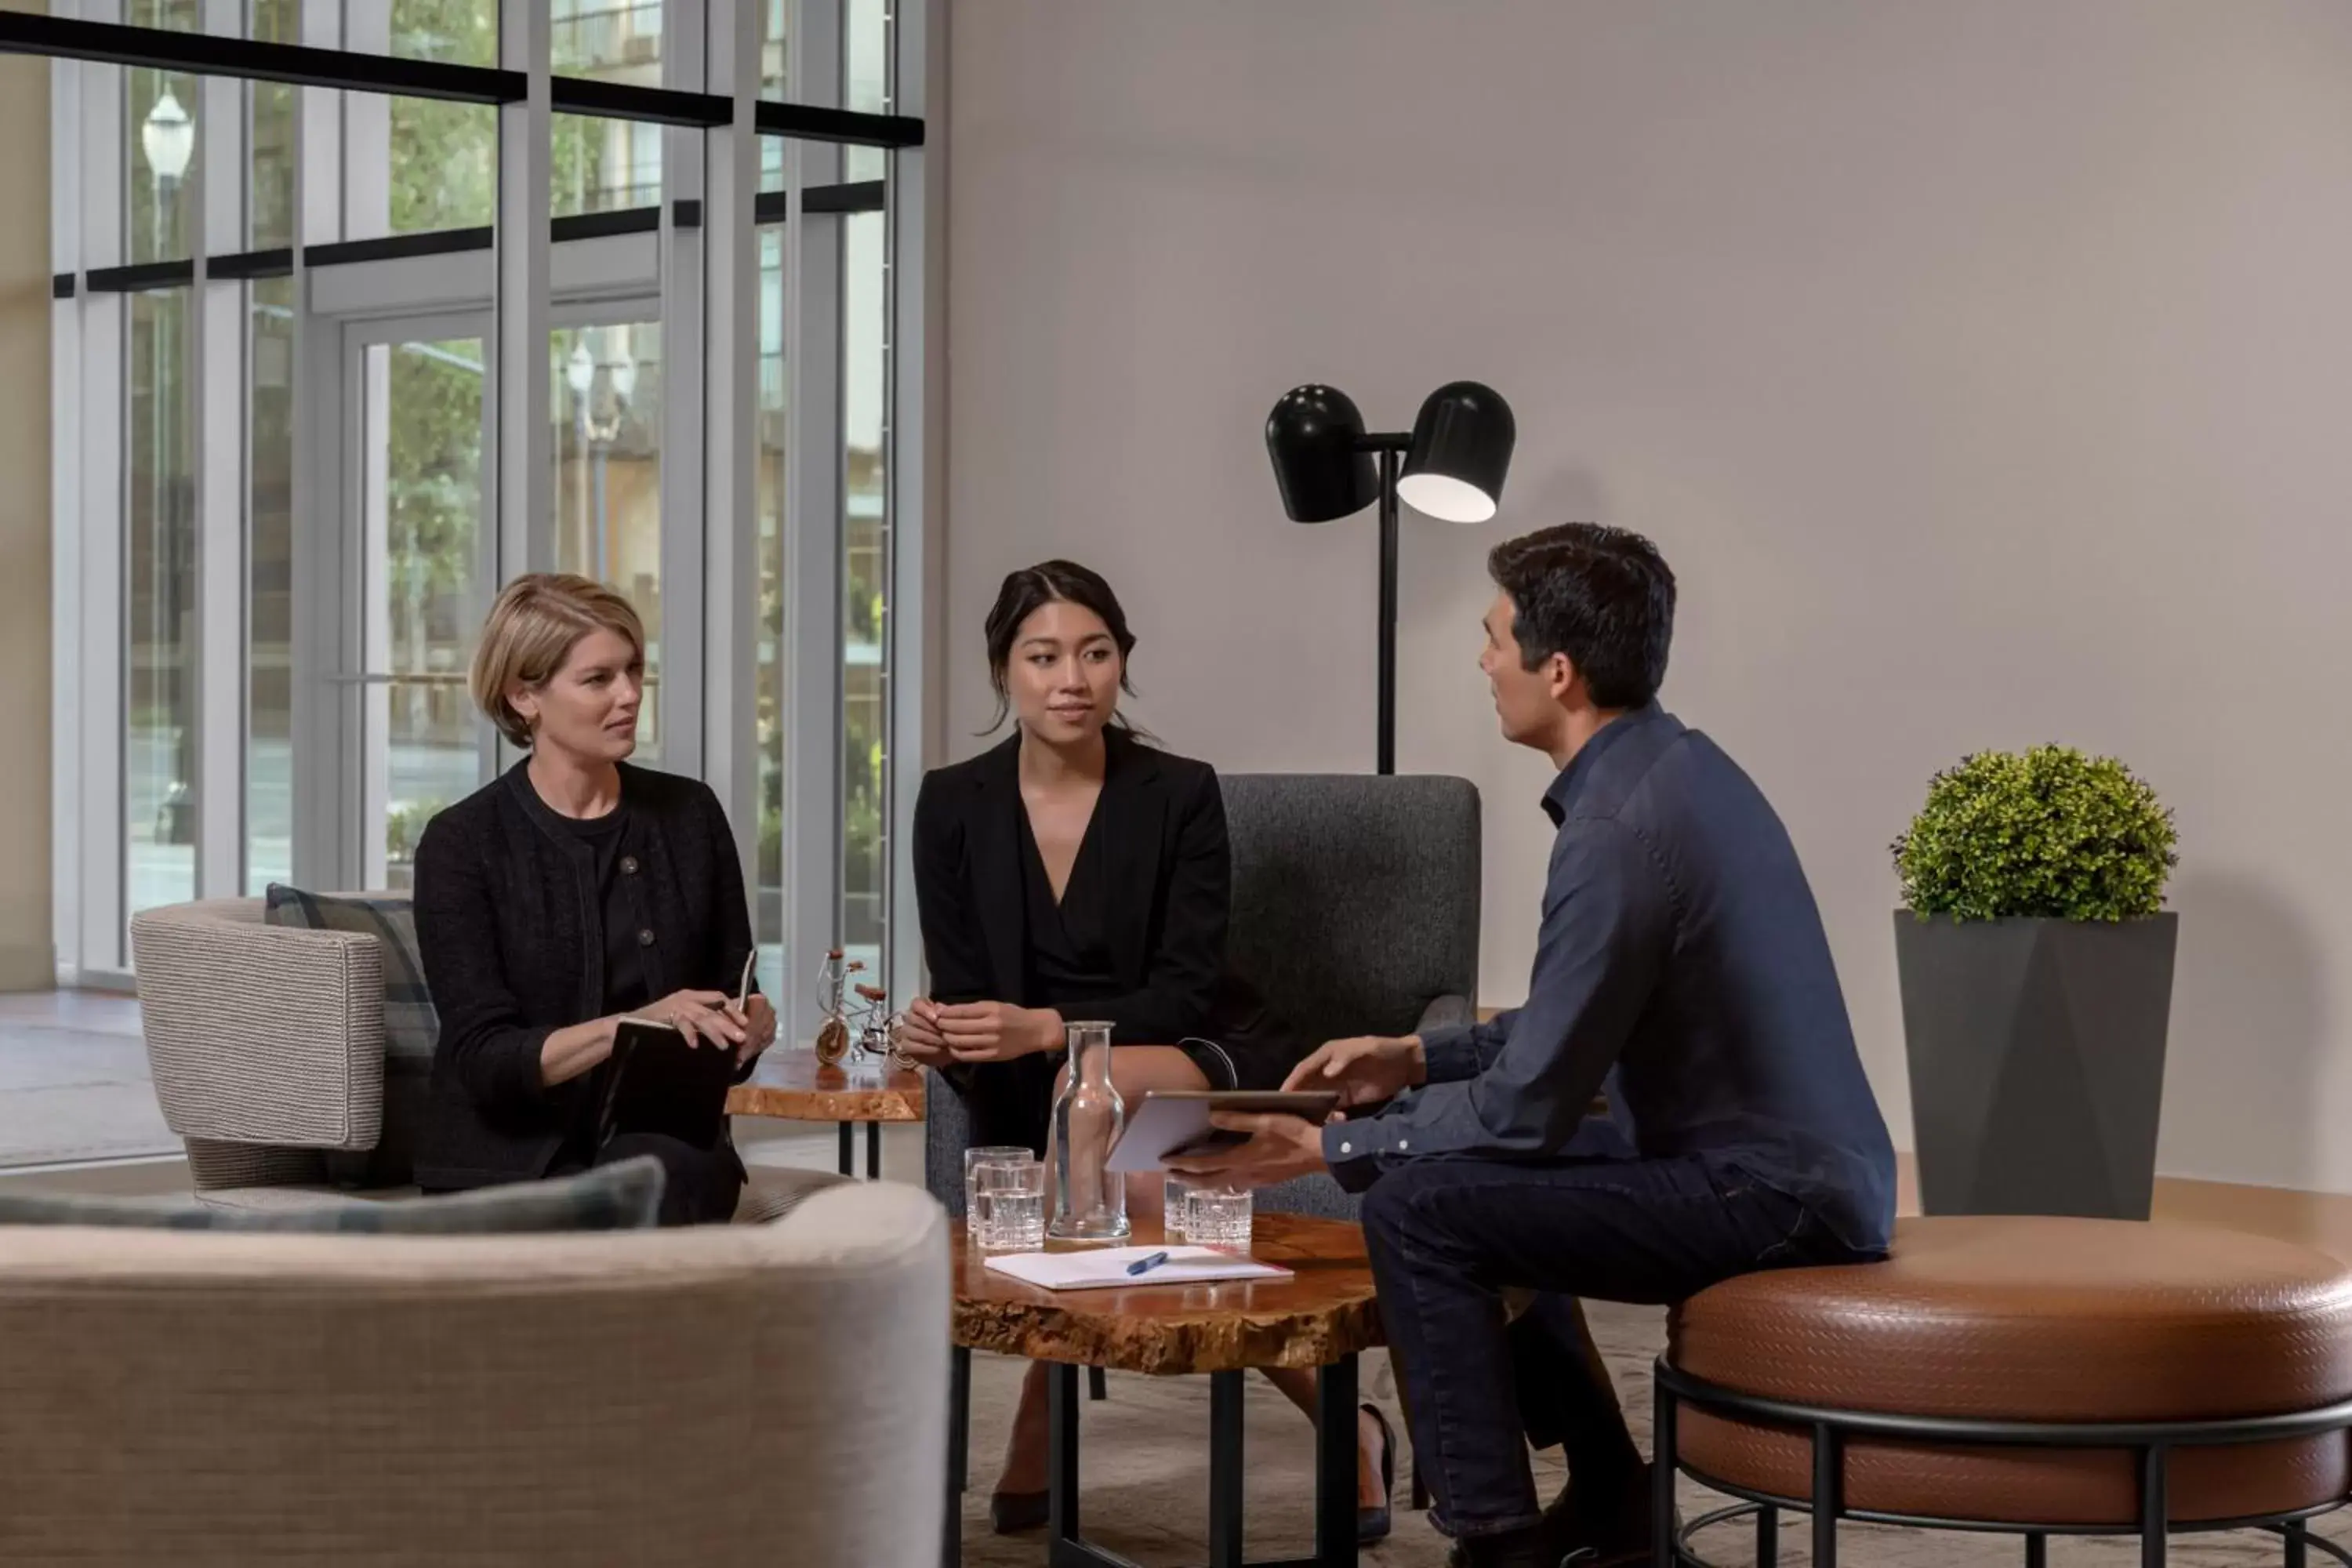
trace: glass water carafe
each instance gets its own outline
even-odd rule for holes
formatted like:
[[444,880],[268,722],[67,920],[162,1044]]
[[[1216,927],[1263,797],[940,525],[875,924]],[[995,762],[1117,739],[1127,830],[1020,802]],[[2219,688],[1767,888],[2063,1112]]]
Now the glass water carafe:
[[1111,1081],[1111,1024],[1100,1022],[1067,1023],[1068,1079],[1054,1105],[1053,1124],[1056,1190],[1049,1235],[1056,1239],[1103,1242],[1124,1241],[1130,1235],[1123,1175],[1107,1169],[1108,1154],[1124,1125],[1124,1106]]

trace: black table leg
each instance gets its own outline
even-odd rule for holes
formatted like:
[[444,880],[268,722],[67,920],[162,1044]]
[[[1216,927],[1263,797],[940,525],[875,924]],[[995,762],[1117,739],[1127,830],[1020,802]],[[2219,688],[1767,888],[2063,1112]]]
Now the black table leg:
[[1209,1568],[1244,1568],[1244,1526],[1243,1475],[1244,1453],[1244,1373],[1235,1370],[1211,1373]]
[[1079,1542],[1078,1469],[1079,1406],[1076,1365],[1058,1362],[1048,1363],[1049,1444],[1049,1534],[1057,1549],[1062,1542]]
[[868,1121],[866,1125],[866,1177],[870,1180],[879,1180],[881,1173],[880,1122]]
[[1091,1365],[1088,1369],[1088,1397],[1094,1401],[1106,1401],[1108,1396],[1107,1374],[1104,1368]]
[[961,1568],[961,1527],[962,1499],[968,1484],[968,1458],[971,1351],[964,1346],[951,1347],[950,1386],[949,1440],[941,1559],[942,1568]]
[[854,1123],[845,1122],[837,1123],[838,1152],[837,1163],[838,1173],[845,1177],[855,1175],[855,1164]]
[[1351,1354],[1318,1370],[1318,1407],[1316,1517],[1316,1561],[1320,1568],[1351,1568],[1357,1562],[1357,1480],[1358,1360]]

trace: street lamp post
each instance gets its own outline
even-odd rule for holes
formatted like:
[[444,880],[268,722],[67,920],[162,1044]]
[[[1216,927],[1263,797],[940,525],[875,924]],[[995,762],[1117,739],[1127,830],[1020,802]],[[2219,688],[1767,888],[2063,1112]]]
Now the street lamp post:
[[[165,401],[170,382],[171,334],[159,318],[153,325],[150,419],[152,430],[151,479],[153,488],[151,509],[151,629],[170,634],[150,644],[174,649],[173,709],[179,719],[173,746],[173,778],[166,791],[159,826],[163,843],[194,844],[194,717],[188,710],[195,650],[187,646],[188,620],[182,613],[176,578],[194,568],[193,552],[174,548],[188,531],[179,527],[179,490],[171,481],[170,426]],[[173,250],[165,225],[194,153],[195,125],[167,81],[142,124],[141,144],[152,174],[152,241],[158,258]]]

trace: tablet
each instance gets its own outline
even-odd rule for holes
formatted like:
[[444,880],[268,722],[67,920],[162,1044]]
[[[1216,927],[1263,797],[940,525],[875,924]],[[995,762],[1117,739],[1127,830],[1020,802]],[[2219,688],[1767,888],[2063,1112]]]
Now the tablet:
[[1107,1161],[1108,1170],[1122,1172],[1147,1172],[1160,1169],[1169,1157],[1233,1146],[1246,1141],[1246,1134],[1213,1128],[1209,1120],[1213,1111],[1261,1114],[1291,1114],[1319,1125],[1339,1107],[1338,1091],[1148,1090],[1130,1114]]

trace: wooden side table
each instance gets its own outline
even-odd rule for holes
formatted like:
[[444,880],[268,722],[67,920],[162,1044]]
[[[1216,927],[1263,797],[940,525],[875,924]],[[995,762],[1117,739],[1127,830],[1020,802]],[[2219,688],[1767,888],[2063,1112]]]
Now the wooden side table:
[[[1372,1278],[1359,1226],[1348,1222],[1263,1212],[1255,1217],[1252,1254],[1296,1271],[1284,1279],[1055,1292],[1026,1285],[984,1268],[984,1254],[958,1231],[952,1238],[955,1290],[945,1568],[960,1562],[961,1495],[967,1483],[971,1352],[976,1348],[1050,1363],[1049,1558],[1055,1568],[1133,1568],[1126,1560],[1085,1541],[1080,1533],[1078,1486],[1079,1366],[1108,1367],[1153,1374],[1206,1373],[1211,1381],[1210,1568],[1243,1568],[1244,1380],[1251,1368],[1314,1367],[1318,1374],[1315,1556],[1268,1568],[1327,1568],[1356,1563],[1357,1356],[1384,1343]],[[1158,1238],[1139,1226],[1138,1244]]]
[[850,1066],[822,1066],[810,1047],[777,1047],[762,1056],[751,1078],[730,1090],[726,1108],[730,1114],[838,1123],[838,1171],[845,1175],[854,1174],[854,1127],[862,1121],[866,1127],[866,1177],[877,1180],[880,1173],[880,1130],[883,1123],[920,1123],[925,1118],[925,1079],[920,1069],[889,1069],[887,1064],[870,1061]]

